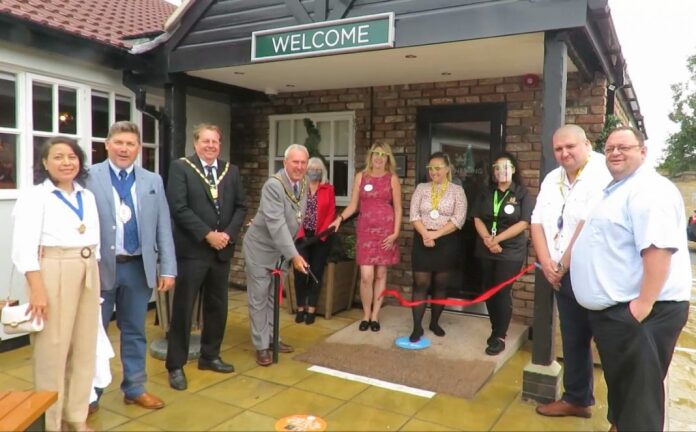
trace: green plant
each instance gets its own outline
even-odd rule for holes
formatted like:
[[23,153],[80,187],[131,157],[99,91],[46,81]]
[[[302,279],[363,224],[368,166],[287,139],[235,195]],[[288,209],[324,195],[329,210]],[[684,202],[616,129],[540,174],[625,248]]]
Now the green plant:
[[598,152],[603,153],[605,144],[609,134],[613,129],[617,127],[622,125],[621,119],[617,116],[613,114],[607,114],[605,121],[604,126],[597,139],[594,146],[594,150]]
[[350,261],[355,259],[355,254],[356,238],[354,234],[337,233],[331,237],[332,244],[328,259],[329,262],[335,262]]
[[321,135],[318,129],[315,124],[312,120],[308,118],[304,118],[303,121],[307,134],[304,144],[308,151],[310,157],[319,157],[327,168],[328,166],[327,162],[323,155],[319,151],[319,146],[321,142]]

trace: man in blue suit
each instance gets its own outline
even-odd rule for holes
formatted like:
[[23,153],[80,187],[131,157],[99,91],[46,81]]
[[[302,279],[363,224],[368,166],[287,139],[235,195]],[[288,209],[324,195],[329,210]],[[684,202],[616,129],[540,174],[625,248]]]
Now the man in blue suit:
[[[155,287],[160,291],[167,291],[173,287],[177,270],[169,210],[161,176],[133,164],[141,150],[139,129],[133,122],[119,121],[112,125],[105,143],[108,159],[91,167],[86,185],[95,195],[99,215],[100,229],[100,248],[101,258],[99,262],[103,325],[107,328],[115,305],[117,325],[121,332],[120,354],[123,367],[123,379],[121,386],[126,404],[136,404],[148,409],[158,409],[164,406],[164,401],[145,391],[146,376],[145,365],[146,346],[145,319],[148,305]],[[156,275],[158,262],[160,276]]]

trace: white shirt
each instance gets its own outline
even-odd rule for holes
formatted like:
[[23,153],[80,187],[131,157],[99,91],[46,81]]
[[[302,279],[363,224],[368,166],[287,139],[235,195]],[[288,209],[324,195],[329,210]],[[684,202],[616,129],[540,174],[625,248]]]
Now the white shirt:
[[[116,221],[116,241],[115,248],[116,255],[131,255],[131,254],[124,249],[124,224],[118,216],[118,209],[121,205],[121,199],[116,189],[112,184],[112,190],[116,213],[115,217]],[[136,187],[136,183],[134,182],[130,191],[135,211],[136,212],[130,216],[137,219],[138,209]],[[122,169],[115,165],[109,159],[108,163],[118,178]],[[132,165],[125,169],[124,169],[130,177],[134,169],[134,165]],[[132,255],[139,255],[142,253],[140,246]],[[143,228],[138,225],[138,232]]]
[[[69,195],[55,186],[51,180],[47,179],[44,182],[22,191],[15,205],[13,212],[14,225],[13,230],[12,260],[18,271],[23,274],[27,272],[40,270],[39,246],[75,247],[96,246],[96,258],[99,259],[99,221],[95,199],[93,194],[78,184],[73,182],[74,191]],[[77,208],[77,193],[81,192],[84,212],[82,222],[73,210],[52,192],[57,190]],[[85,224],[86,230],[82,235],[78,230],[81,224]]]
[[583,307],[593,310],[601,310],[620,303],[627,303],[639,296],[643,273],[642,251],[651,246],[674,250],[667,279],[656,301],[689,301],[691,293],[691,267],[685,229],[686,225],[684,206],[680,192],[673,184],[650,167],[643,165],[633,175],[606,188],[602,199],[588,218],[574,246],[571,261],[571,276],[573,289],[576,299]]
[[218,172],[217,174],[218,169],[217,158],[213,163],[209,164],[205,161],[203,159],[199,158],[200,161],[203,168],[203,174],[207,176],[207,167],[212,167],[216,168],[212,171],[213,178],[215,182],[217,182],[218,176]]
[[[560,261],[571,240],[579,222],[585,220],[590,211],[602,197],[602,190],[611,180],[611,176],[607,170],[604,155],[596,152],[592,152],[585,166],[577,177],[574,183],[570,183],[563,167],[558,167],[547,174],[542,183],[531,218],[531,223],[542,225],[550,258],[556,262]],[[558,220],[563,211],[563,226],[559,233]]]

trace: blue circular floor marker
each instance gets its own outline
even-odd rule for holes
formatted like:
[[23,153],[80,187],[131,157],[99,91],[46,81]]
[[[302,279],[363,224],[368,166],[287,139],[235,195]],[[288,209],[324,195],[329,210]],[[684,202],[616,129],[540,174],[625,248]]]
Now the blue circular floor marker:
[[418,350],[427,348],[431,346],[431,340],[427,338],[422,336],[417,342],[412,342],[409,340],[409,336],[402,336],[404,337],[399,337],[395,339],[395,345],[400,348],[405,349]]

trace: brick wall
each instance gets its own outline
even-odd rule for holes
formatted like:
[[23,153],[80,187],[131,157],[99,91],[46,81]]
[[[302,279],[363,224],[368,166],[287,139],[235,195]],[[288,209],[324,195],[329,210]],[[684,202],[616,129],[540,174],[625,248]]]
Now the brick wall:
[[[409,199],[415,189],[416,153],[416,115],[419,106],[426,106],[504,102],[507,106],[505,149],[517,156],[524,184],[536,195],[538,191],[541,144],[542,84],[530,89],[522,84],[522,76],[386,86],[287,93],[272,96],[269,103],[233,107],[232,120],[231,159],[239,165],[248,192],[249,218],[255,214],[261,187],[268,176],[269,115],[351,110],[355,112],[355,163],[358,170],[363,169],[366,152],[373,141],[389,142],[395,153],[407,154],[407,177],[402,179],[404,217],[400,242],[403,263],[389,270],[388,285],[410,293],[411,287],[410,251],[413,230],[408,222]],[[602,129],[606,108],[606,80],[599,75],[591,83],[582,83],[576,74],[570,74],[567,87],[567,122],[577,124],[586,129],[592,141]],[[515,317],[530,324],[533,313],[533,275],[529,274],[516,283],[513,290],[513,305]],[[236,254],[233,261],[231,282],[241,285],[245,284],[241,252]]]

